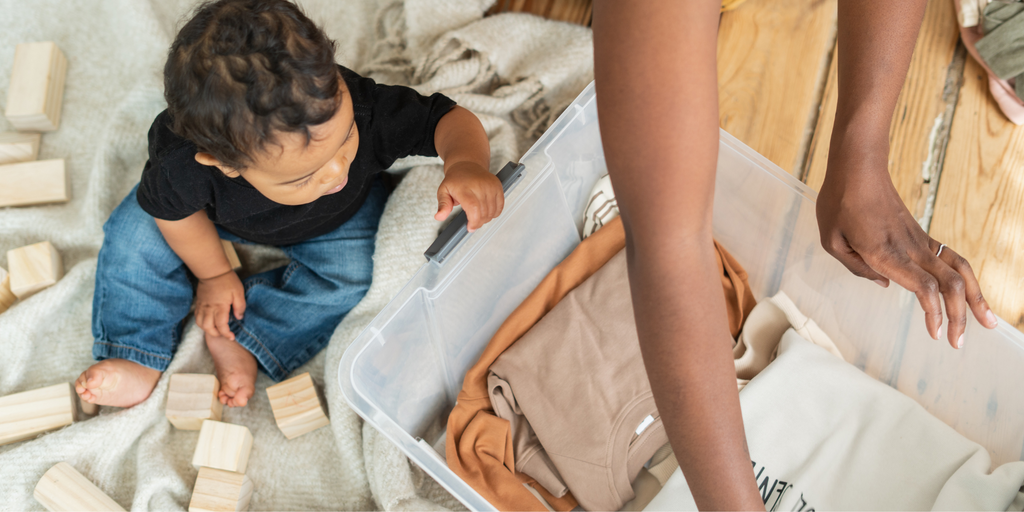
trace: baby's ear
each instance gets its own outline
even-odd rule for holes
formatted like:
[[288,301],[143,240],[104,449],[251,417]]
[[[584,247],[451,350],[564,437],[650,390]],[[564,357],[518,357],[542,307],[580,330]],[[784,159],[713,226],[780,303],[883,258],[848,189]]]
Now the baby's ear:
[[230,178],[234,178],[240,176],[240,172],[233,168],[223,164],[215,157],[212,154],[204,152],[197,152],[195,156],[195,160],[202,165],[216,167],[224,174]]

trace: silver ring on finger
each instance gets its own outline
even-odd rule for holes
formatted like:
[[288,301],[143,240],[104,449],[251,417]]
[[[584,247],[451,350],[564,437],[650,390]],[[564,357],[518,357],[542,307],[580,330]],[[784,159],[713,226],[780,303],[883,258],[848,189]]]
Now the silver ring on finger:
[[939,257],[946,246],[945,244],[940,244],[940,246],[936,254],[936,257]]

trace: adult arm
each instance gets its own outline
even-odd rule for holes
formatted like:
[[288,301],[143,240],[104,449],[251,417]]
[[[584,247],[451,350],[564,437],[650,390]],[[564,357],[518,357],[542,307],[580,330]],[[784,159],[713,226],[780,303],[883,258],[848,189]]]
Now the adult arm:
[[953,347],[961,346],[966,325],[968,305],[980,323],[990,328],[996,327],[996,319],[984,298],[977,280],[968,262],[947,247],[936,257],[940,244],[928,236],[907,209],[893,185],[888,171],[889,129],[893,112],[909,66],[925,7],[925,0],[859,0],[855,2],[840,1],[838,8],[838,104],[830,148],[827,173],[817,202],[817,215],[823,247],[854,273],[887,287],[890,279],[915,293],[925,312],[926,327],[933,338],[939,340],[943,316],[942,305],[944,301],[948,320],[947,338]]
[[195,316],[197,324],[209,335],[236,339],[227,325],[233,308],[236,318],[241,319],[245,311],[244,289],[238,276],[233,272],[213,222],[209,220],[205,211],[201,210],[188,217],[175,221],[155,219],[158,227],[168,244],[198,279]]
[[626,247],[632,298],[641,350],[656,402],[673,448],[698,507],[703,510],[765,510],[756,485],[747,448],[736,386],[731,339],[712,239],[712,205],[719,144],[716,51],[720,1],[639,0],[596,0],[594,6],[595,75],[600,127],[608,167],[626,231]]

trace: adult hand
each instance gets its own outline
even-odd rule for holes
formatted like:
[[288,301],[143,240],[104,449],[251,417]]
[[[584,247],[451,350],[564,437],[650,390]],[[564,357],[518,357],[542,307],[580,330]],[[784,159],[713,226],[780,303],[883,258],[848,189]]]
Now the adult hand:
[[438,203],[438,211],[435,215],[435,219],[440,220],[446,219],[454,207],[461,204],[467,215],[467,230],[473,232],[500,214],[504,205],[504,194],[500,180],[485,168],[470,161],[461,161],[445,167],[445,177],[440,185],[437,193]]
[[862,155],[846,158],[841,156],[830,158],[829,169],[819,195],[816,208],[822,246],[854,274],[874,281],[885,288],[891,280],[915,293],[925,312],[926,327],[933,339],[940,339],[943,316],[941,305],[944,301],[948,320],[948,341],[955,348],[962,347],[968,306],[981,324],[992,329],[998,323],[982,293],[970,264],[953,250],[928,236],[905,206],[890,179],[883,160],[872,165]]
[[200,279],[197,287],[195,317],[197,325],[204,330],[208,336],[224,337],[235,341],[235,337],[228,325],[232,308],[237,319],[242,320],[246,306],[244,295],[244,288],[237,274],[232,270],[218,276],[206,279]]

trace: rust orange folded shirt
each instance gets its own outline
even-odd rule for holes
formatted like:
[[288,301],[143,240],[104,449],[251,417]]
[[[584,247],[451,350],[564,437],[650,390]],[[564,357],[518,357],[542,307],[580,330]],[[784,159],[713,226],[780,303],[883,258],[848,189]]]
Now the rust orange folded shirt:
[[[446,456],[449,467],[494,506],[501,510],[541,510],[545,508],[523,484],[531,485],[555,510],[568,511],[578,506],[570,492],[557,499],[525,474],[516,472],[512,438],[509,422],[494,415],[487,380],[490,367],[498,357],[528,331],[566,295],[596,272],[625,246],[625,236],[621,221],[618,217],[586,239],[561,263],[552,270],[538,286],[503,323],[485,349],[479,360],[467,373],[455,406],[449,417],[446,444]],[[715,242],[721,280],[727,304],[730,331],[734,337],[739,333],[744,318],[755,305],[747,280],[747,274],[733,257]]]

